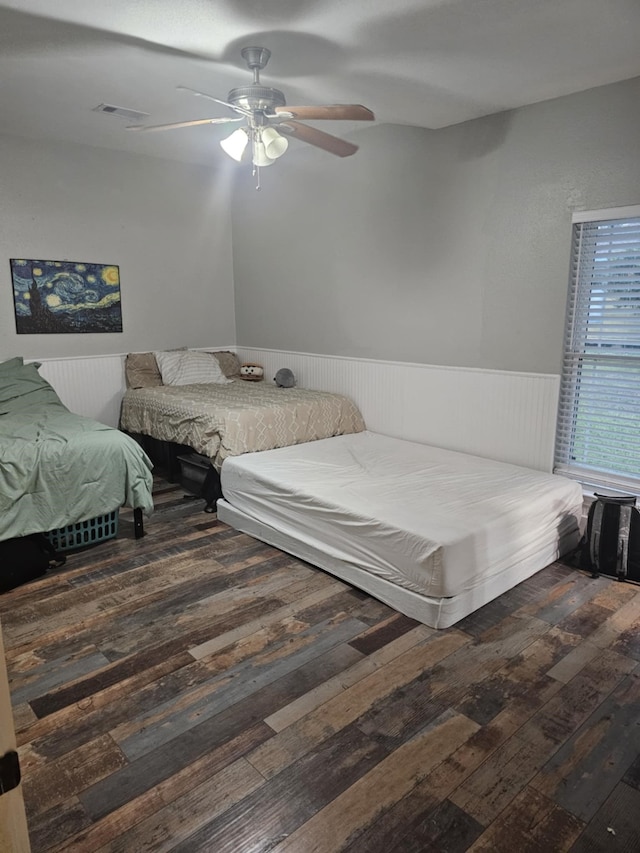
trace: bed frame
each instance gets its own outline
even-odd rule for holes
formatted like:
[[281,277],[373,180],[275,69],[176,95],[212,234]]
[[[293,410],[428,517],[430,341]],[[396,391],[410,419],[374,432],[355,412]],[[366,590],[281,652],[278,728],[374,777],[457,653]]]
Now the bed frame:
[[426,597],[338,559],[253,518],[234,507],[222,498],[217,503],[218,520],[311,564],[366,592],[407,616],[437,629],[447,628],[552,563],[575,546],[575,533],[560,540],[559,547],[551,547],[546,551],[539,551],[530,559],[521,561],[519,565],[492,577],[478,587],[456,596],[440,598]]
[[[163,441],[141,433],[126,433],[139,443],[154,464],[163,474],[168,481],[179,484],[188,491],[192,491],[191,486],[185,479],[180,457],[186,454],[197,453],[191,447],[167,441]],[[222,496],[219,473],[210,462],[201,489],[191,496],[204,499],[205,503],[204,511],[208,513],[216,512],[216,503]]]

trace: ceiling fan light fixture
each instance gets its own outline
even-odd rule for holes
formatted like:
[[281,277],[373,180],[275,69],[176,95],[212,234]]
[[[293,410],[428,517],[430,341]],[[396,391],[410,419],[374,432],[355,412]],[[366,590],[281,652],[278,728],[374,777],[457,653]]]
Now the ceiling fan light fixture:
[[253,165],[262,168],[272,165],[275,161],[275,159],[268,156],[263,142],[259,140],[255,140],[253,144],[253,155],[252,159]]
[[246,130],[243,128],[237,128],[231,135],[220,141],[221,148],[231,157],[240,163],[249,140]]
[[265,150],[266,156],[272,160],[276,159],[283,155],[287,149],[289,143],[287,139],[276,131],[273,127],[266,127],[262,129],[261,138]]

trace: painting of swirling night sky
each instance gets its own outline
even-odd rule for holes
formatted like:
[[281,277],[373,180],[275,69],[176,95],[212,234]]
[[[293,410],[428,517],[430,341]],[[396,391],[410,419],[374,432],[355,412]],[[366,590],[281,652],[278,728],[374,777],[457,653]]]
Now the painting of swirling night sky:
[[122,332],[119,266],[77,262],[10,259],[11,266],[17,334],[42,334]]

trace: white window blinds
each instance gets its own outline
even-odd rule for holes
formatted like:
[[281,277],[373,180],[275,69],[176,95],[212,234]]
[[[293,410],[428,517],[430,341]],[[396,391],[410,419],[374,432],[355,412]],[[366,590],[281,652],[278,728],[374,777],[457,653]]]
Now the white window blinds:
[[556,471],[581,481],[587,486],[604,487],[640,493],[640,208],[630,208],[617,218],[602,217],[573,223],[571,271],[556,447]]

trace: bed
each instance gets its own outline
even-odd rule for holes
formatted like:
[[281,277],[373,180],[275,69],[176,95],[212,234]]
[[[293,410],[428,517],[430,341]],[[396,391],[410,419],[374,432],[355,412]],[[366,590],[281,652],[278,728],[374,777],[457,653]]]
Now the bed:
[[32,533],[49,532],[112,512],[123,505],[132,507],[136,516],[136,536],[142,535],[142,515],[150,515],[153,509],[151,462],[137,443],[120,431],[70,412],[63,404],[52,387],[39,373],[37,363],[24,364],[21,357],[0,363],[0,540],[22,537]]
[[227,459],[221,473],[223,499],[218,501],[218,517],[225,523],[303,559],[370,593],[408,616],[436,628],[446,628],[541,569],[577,545],[582,508],[581,486],[568,479],[504,463],[367,432]]
[[190,448],[211,460],[213,467],[219,472],[224,461],[229,457],[313,441],[332,436],[363,431],[364,423],[360,411],[351,399],[339,394],[295,388],[280,388],[266,381],[254,382],[240,379],[238,358],[232,353],[213,353],[190,351],[175,351],[166,353],[129,354],[125,367],[128,387],[123,397],[119,426],[127,432]]

